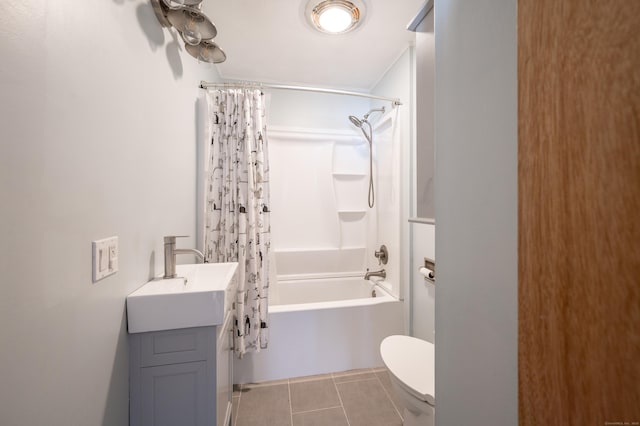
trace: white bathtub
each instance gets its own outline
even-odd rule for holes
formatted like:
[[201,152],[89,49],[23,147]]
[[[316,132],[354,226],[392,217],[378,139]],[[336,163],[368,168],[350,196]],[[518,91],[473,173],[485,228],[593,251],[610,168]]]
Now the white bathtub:
[[[379,345],[386,336],[394,334],[403,334],[403,324],[402,303],[372,282],[357,278],[330,278],[279,282],[271,289],[269,311],[269,347],[259,353],[249,353],[242,359],[234,359],[234,383],[250,383],[354,369],[381,366],[382,362],[379,353]],[[377,296],[372,298],[372,290]]]

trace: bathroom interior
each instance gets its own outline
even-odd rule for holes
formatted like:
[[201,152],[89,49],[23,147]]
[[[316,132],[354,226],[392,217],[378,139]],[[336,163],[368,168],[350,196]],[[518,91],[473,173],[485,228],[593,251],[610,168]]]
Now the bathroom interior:
[[[515,365],[515,252],[503,270],[485,274],[493,263],[466,249],[490,237],[509,254],[514,247],[515,207],[504,208],[503,198],[515,200],[515,182],[502,178],[514,173],[513,166],[472,161],[500,152],[513,154],[515,70],[513,45],[501,41],[514,35],[515,5],[499,6],[485,0],[482,8],[457,15],[455,2],[435,2],[359,0],[363,21],[350,33],[331,35],[316,30],[306,15],[311,1],[203,0],[200,10],[216,24],[215,40],[226,56],[214,64],[192,56],[181,32],[158,17],[157,3],[178,7],[172,0],[114,0],[99,2],[26,2],[11,0],[0,5],[1,48],[3,197],[2,245],[3,296],[0,300],[1,425],[125,425],[135,409],[154,411],[147,397],[134,403],[130,384],[146,378],[135,377],[132,355],[145,346],[144,336],[137,340],[126,298],[167,272],[166,236],[190,236],[175,241],[175,250],[197,248],[204,252],[207,145],[211,94],[231,89],[259,90],[264,106],[270,177],[270,223],[268,344],[228,363],[234,413],[216,424],[265,424],[265,413],[242,418],[243,398],[259,395],[266,383],[286,387],[289,404],[301,395],[295,388],[315,381],[331,385],[338,403],[294,411],[289,405],[289,424],[431,424],[434,418],[409,421],[388,376],[381,344],[388,335],[410,336],[429,345],[430,355],[408,346],[389,356],[419,365],[408,376],[429,370],[430,394],[421,401],[434,408],[433,381],[442,378],[444,422],[454,412],[472,415],[475,404],[457,406],[484,376],[473,365]],[[465,142],[437,145],[435,116],[445,129],[459,129],[461,120],[482,119],[483,105],[470,106],[466,96],[473,93],[507,112],[507,134],[485,132],[483,150]],[[457,32],[475,43],[473,64],[503,60],[502,80],[463,90],[445,76],[475,72],[448,57],[469,47],[453,36]],[[515,376],[510,373],[492,386],[502,403],[491,407],[496,417],[516,416]],[[503,306],[488,313],[471,303],[499,290],[505,299],[488,302]],[[492,193],[467,194],[456,176],[494,187]],[[454,278],[461,285],[441,302],[436,297],[436,285]],[[445,30],[441,68],[435,64],[437,23]],[[182,252],[176,258],[178,276],[199,260]],[[341,296],[347,282],[364,288],[364,294]],[[100,254],[107,256],[107,276],[95,276]],[[364,395],[364,405],[349,413],[350,395]],[[484,345],[494,347],[474,358],[464,349]],[[326,408],[332,423],[313,423],[314,416]],[[505,80],[512,83],[506,92],[486,94]],[[118,241],[103,252],[99,242],[116,235]],[[374,410],[386,403],[393,411],[390,418]],[[147,424],[173,424],[166,418]],[[463,379],[454,372],[466,365]],[[437,271],[433,281],[425,265]],[[379,416],[375,423],[363,410]],[[377,390],[359,387],[374,382]],[[441,364],[433,365],[433,350]]]

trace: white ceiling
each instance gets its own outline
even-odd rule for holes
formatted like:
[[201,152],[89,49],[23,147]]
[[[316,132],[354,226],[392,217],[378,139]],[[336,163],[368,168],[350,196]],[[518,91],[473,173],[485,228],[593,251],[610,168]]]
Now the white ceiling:
[[307,0],[204,0],[202,4],[204,13],[217,25],[218,35],[215,40],[226,53],[227,61],[217,65],[222,78],[285,84],[293,84],[353,90],[369,91],[408,46],[414,44],[414,33],[407,31],[406,26],[418,12],[425,0],[364,0],[366,9],[364,22],[358,29],[343,35],[326,35],[310,28],[304,16]]

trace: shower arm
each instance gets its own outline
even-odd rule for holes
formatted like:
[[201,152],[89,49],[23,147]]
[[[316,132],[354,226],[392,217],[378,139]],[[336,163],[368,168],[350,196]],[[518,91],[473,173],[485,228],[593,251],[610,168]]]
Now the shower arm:
[[371,113],[376,112],[380,112],[384,114],[385,112],[385,108],[384,106],[382,107],[377,109],[373,109],[369,111],[369,112],[364,115],[364,121],[368,121],[367,120]]

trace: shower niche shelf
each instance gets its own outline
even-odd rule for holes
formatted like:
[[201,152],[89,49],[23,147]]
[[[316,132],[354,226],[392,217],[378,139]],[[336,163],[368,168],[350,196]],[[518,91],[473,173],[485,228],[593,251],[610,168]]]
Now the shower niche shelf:
[[357,179],[366,177],[367,175],[366,173],[356,172],[333,172],[332,174],[334,178],[339,179]]
[[367,232],[369,220],[368,209],[366,208],[369,171],[369,146],[362,140],[356,144],[335,143],[333,147],[332,168],[333,192],[339,228],[339,246],[341,250],[353,248],[363,249],[367,244]]
[[346,220],[356,217],[359,218],[360,216],[364,216],[366,214],[366,210],[359,210],[353,209],[355,210],[348,209],[350,210],[339,210],[337,211],[340,216]]

